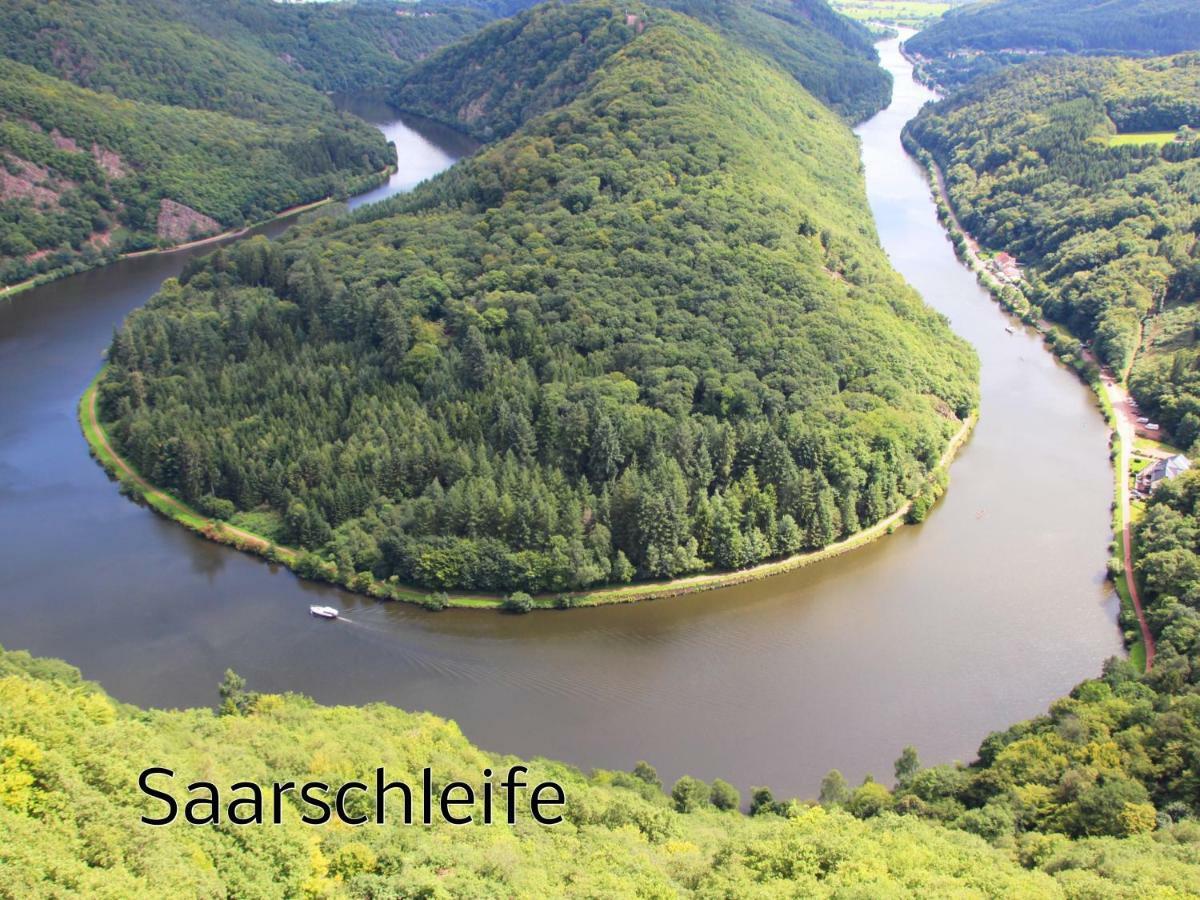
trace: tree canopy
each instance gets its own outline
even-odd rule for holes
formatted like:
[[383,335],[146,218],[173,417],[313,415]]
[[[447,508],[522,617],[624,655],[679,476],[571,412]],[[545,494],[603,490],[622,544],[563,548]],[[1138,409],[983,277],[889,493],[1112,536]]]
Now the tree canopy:
[[387,3],[285,5],[264,0],[222,0],[201,4],[164,0],[105,0],[87,4],[20,0],[7,4],[0,32],[0,232],[0,284],[103,260],[120,252],[173,244],[239,226],[285,208],[351,190],[393,161],[393,152],[377,129],[339,112],[320,91],[377,89],[398,80],[414,59],[474,29],[485,20],[481,12],[437,8],[418,12]]
[[[147,827],[138,817],[161,815],[162,804],[137,791],[139,773],[151,764],[175,771],[170,791],[181,803],[209,792],[186,793],[186,784],[201,779],[218,786],[224,802],[250,793],[230,786],[248,780],[263,785],[268,817],[276,808],[269,786],[274,782],[342,784],[356,779],[371,786],[362,809],[374,809],[374,769],[384,766],[389,778],[417,785],[427,765],[440,785],[458,779],[477,786],[484,767],[500,773],[517,761],[478,750],[454,724],[431,715],[407,713],[385,705],[325,708],[301,696],[254,694],[232,672],[225,675],[221,712],[141,710],[118,703],[64,664],[0,650],[0,892],[25,897],[68,894],[98,897],[274,896],[552,896],[565,895],[750,897],[799,896],[1187,896],[1200,879],[1195,822],[1167,825],[1155,835],[1070,839],[1033,834],[997,848],[975,834],[892,809],[883,785],[865,784],[848,804],[861,818],[835,804],[825,808],[795,801],[758,807],[752,817],[728,808],[738,793],[724,782],[682,778],[671,799],[639,763],[638,774],[601,770],[588,774],[546,759],[529,762],[529,780],[553,779],[565,788],[564,822],[551,828],[534,824],[453,827],[435,817],[433,826],[311,827],[299,822],[304,810],[294,791],[282,794],[279,825]],[[915,775],[913,791],[932,796],[942,789],[940,769]],[[1124,793],[1109,790],[1091,805],[1098,809],[1123,802]],[[386,796],[390,824],[403,816],[395,790]]]
[[[1183,127],[1200,121],[1200,55],[1189,54],[1153,60],[1057,59],[1025,64],[974,84],[923,111],[908,127],[909,138],[931,153],[944,172],[951,201],[965,228],[989,250],[1009,252],[1024,265],[1026,296],[1037,309],[1092,345],[1100,361],[1123,373],[1137,355],[1130,386],[1146,413],[1162,423],[1184,449],[1200,438],[1200,378],[1197,374],[1195,327],[1200,321],[1200,261],[1195,224],[1200,220],[1200,141],[1171,139]],[[1138,142],[1140,132],[1166,133],[1165,141],[1152,134]]]
[[411,69],[394,98],[401,107],[450,122],[483,139],[507,136],[524,122],[564,103],[581,90],[598,62],[654,21],[655,8],[672,9],[705,23],[732,42],[774,61],[820,100],[852,121],[862,120],[887,104],[891,89],[890,75],[878,65],[872,37],[866,28],[833,12],[823,0],[673,0],[625,10],[632,28],[598,11],[564,20],[551,2],[491,26],[471,41],[450,46]]
[[922,57],[921,68],[943,85],[954,86],[1004,66],[1049,53],[1145,55],[1156,56],[1200,49],[1200,8],[1191,0],[985,0],[954,8],[906,42],[907,49]]
[[[891,270],[871,227],[852,133],[790,77],[690,19],[659,9],[641,34],[614,6],[583,3],[536,11],[551,63],[545,82],[580,60],[557,52],[562,34],[573,47],[585,31],[613,53],[589,55],[595,69],[578,95],[411,194],[295,233],[280,243],[251,240],[189,268],[128,322],[113,342],[100,399],[112,436],[140,472],[203,508],[220,499],[277,524],[272,538],[314,552],[307,569],[334,562],[343,584],[363,577],[447,589],[538,592],[744,566],[832,542],[892,513],[905,499],[925,491],[947,443],[976,402],[974,356]],[[495,35],[484,31],[476,59],[486,69]]]

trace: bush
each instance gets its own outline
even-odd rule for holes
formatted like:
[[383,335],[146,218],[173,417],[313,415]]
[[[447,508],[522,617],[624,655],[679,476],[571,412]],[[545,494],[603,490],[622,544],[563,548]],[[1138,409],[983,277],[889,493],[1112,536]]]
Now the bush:
[[704,781],[685,774],[673,786],[671,796],[677,811],[684,813],[692,812],[708,805],[711,792],[709,787]]
[[718,809],[724,811],[737,810],[740,805],[740,793],[729,783],[717,777],[712,783],[709,798],[709,802]]
[[632,771],[632,775],[645,783],[656,787],[661,788],[662,783],[655,768],[646,761],[638,761]]
[[435,611],[441,611],[447,608],[449,604],[449,598],[447,592],[434,592],[424,596],[421,601],[421,605],[430,610]]
[[199,511],[209,517],[224,521],[230,519],[236,512],[235,504],[227,499],[208,494],[200,498],[196,504]]
[[518,614],[524,614],[529,612],[533,609],[534,605],[533,601],[530,595],[524,592],[514,592],[505,598],[500,608],[506,612]]
[[876,816],[892,807],[893,799],[889,790],[883,785],[869,779],[855,791],[846,805],[847,810],[857,818],[864,819]]

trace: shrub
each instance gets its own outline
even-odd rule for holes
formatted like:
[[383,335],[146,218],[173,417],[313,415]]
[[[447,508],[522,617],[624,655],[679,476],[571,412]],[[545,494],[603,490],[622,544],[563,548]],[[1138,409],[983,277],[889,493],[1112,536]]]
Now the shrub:
[[736,810],[740,805],[740,793],[729,783],[717,777],[712,783],[709,798],[709,802],[718,809],[723,811]]
[[691,812],[708,805],[711,792],[709,786],[701,780],[685,774],[673,786],[671,796],[677,811],[685,813]]
[[524,614],[530,612],[533,608],[534,604],[530,595],[524,592],[514,592],[505,598],[500,608],[506,612],[518,614]]

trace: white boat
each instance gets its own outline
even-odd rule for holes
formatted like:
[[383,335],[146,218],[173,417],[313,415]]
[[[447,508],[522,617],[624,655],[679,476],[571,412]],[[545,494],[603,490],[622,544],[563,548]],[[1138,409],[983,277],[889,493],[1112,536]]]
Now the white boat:
[[1014,334],[1015,332],[1014,328],[1010,327],[1011,326],[1006,326],[1005,329],[1009,334]]
[[328,619],[337,619],[340,611],[332,607],[315,605],[310,607],[310,614],[316,617]]

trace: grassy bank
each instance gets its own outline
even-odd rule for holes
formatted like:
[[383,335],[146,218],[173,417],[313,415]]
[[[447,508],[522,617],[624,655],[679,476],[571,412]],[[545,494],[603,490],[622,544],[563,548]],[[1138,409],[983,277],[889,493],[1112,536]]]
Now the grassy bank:
[[[382,600],[394,600],[430,606],[430,591],[396,582],[341,577],[333,563],[323,563],[313,571],[308,555],[297,549],[280,545],[264,536],[206,516],[173,495],[154,486],[117,453],[96,413],[96,399],[103,368],[88,386],[78,405],[79,421],[93,457],[121,484],[122,492],[146,503],[150,508],[207,539],[255,554],[292,569],[297,574]],[[912,505],[910,500],[882,521],[820,550],[798,554],[738,571],[700,574],[667,581],[605,587],[562,595],[541,595],[534,600],[537,608],[597,606],[678,596],[736,585],[787,572],[834,557],[870,543],[903,525]],[[958,429],[940,459],[934,475],[946,474],[955,455],[966,441],[978,420],[975,412]],[[444,605],[461,608],[500,608],[504,598],[495,594],[449,593]]]

